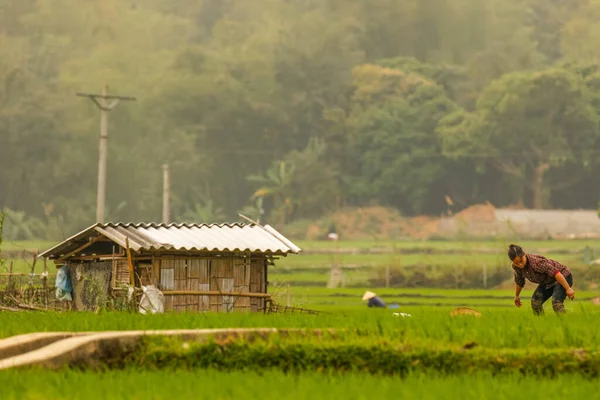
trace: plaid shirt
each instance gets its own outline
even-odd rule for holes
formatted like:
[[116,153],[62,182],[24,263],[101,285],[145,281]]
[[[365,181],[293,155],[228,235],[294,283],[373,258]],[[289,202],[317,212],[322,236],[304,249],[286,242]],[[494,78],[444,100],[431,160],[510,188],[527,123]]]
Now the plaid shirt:
[[565,266],[558,262],[539,255],[527,254],[527,262],[524,268],[519,268],[513,265],[515,283],[521,287],[525,287],[525,278],[534,283],[546,285],[546,288],[551,287],[557,283],[555,276],[559,272],[566,277],[571,274],[570,270]]

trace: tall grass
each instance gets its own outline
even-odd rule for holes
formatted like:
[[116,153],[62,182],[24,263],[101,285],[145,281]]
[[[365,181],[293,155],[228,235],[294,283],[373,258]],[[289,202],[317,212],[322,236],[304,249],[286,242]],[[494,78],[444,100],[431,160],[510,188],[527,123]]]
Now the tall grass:
[[97,315],[89,313],[0,313],[0,338],[23,333],[42,331],[87,331],[147,329],[185,329],[239,327],[316,328],[334,328],[347,330],[347,340],[366,336],[391,340],[400,343],[416,342],[434,345],[439,343],[463,345],[468,342],[475,342],[480,346],[488,348],[521,348],[525,349],[542,348],[598,348],[600,344],[600,331],[593,328],[600,317],[600,312],[594,308],[582,307],[562,317],[555,316],[549,308],[545,317],[534,317],[529,310],[518,309],[502,310],[492,309],[484,310],[482,318],[464,317],[450,317],[447,310],[424,307],[411,310],[412,317],[406,318],[394,316],[391,310],[369,310],[351,311],[327,315],[306,315],[290,314],[286,315],[242,314],[177,314],[145,315],[110,312]]
[[276,371],[234,372],[228,373],[211,370],[187,371],[138,371],[133,369],[99,373],[68,371],[53,372],[43,371],[10,371],[0,373],[0,384],[3,400],[26,400],[49,399],[58,400],[97,399],[126,400],[185,399],[222,399],[301,400],[358,399],[362,400],[383,399],[412,399],[419,400],[456,398],[466,400],[532,398],[539,398],[541,392],[550,398],[593,399],[597,390],[597,382],[577,376],[564,375],[556,378],[534,379],[513,375],[495,377],[489,374],[477,373],[446,377],[442,376],[412,375],[405,378],[355,374],[333,375],[310,373],[291,375]]

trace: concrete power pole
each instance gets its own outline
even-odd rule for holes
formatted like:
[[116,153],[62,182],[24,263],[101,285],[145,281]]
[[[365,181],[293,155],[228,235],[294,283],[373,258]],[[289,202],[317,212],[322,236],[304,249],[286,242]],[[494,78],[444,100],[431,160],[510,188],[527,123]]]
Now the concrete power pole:
[[170,221],[170,214],[169,216],[170,208],[170,203],[169,205],[170,197],[170,173],[168,164],[163,164],[163,201],[162,222],[167,225]]
[[117,107],[120,101],[136,101],[134,97],[108,95],[108,86],[105,84],[102,94],[76,93],[77,96],[86,97],[92,100],[101,111],[99,146],[98,180],[97,199],[96,222],[100,223],[104,222],[104,217],[106,190],[107,153],[108,147],[108,113]]

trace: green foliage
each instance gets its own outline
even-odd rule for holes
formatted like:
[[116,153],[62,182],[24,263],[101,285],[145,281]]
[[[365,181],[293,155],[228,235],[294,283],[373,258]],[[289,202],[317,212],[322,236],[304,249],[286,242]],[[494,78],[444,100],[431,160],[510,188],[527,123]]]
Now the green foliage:
[[2,245],[4,238],[3,232],[5,216],[5,212],[0,210],[0,267],[1,269],[4,265],[6,260],[2,257]]
[[247,181],[254,183],[257,187],[251,199],[263,199],[268,198],[272,199],[274,203],[273,210],[273,218],[280,227],[284,226],[288,217],[293,210],[295,200],[292,193],[291,184],[294,174],[295,166],[284,161],[275,161],[267,171],[262,175],[248,175]]
[[441,373],[445,375],[460,375],[474,371],[508,375],[517,371],[531,378],[574,374],[588,378],[597,377],[600,371],[599,352],[600,336],[589,326],[597,319],[598,311],[591,307],[573,312],[559,319],[555,316],[535,317],[529,310],[519,309],[501,310],[497,308],[480,309],[483,313],[480,319],[468,316],[452,317],[448,313],[453,307],[412,309],[410,318],[395,317],[390,310],[365,309],[341,312],[326,315],[210,314],[177,314],[147,315],[120,313],[19,314],[6,314],[0,327],[0,335],[43,329],[64,331],[74,329],[78,331],[107,330],[248,327],[273,327],[282,329],[282,333],[257,334],[247,341],[232,335],[224,335],[208,341],[191,341],[178,338],[148,337],[131,353],[103,360],[104,366],[120,368],[133,365],[143,370],[195,370],[209,368],[232,371],[259,368],[265,372],[280,370],[290,373],[311,371],[352,372],[401,376],[413,373]]
[[72,369],[56,371],[28,370],[11,370],[0,373],[0,382],[4,388],[3,395],[6,400],[33,399],[46,396],[58,400],[72,399],[73,394],[65,392],[64,385],[65,380],[77,388],[77,396],[90,400],[111,398],[117,400],[127,400],[133,398],[195,398],[200,391],[204,396],[217,399],[259,398],[263,400],[325,400],[335,398],[355,399],[376,398],[417,398],[421,400],[436,400],[451,393],[460,393],[461,399],[476,400],[491,398],[498,400],[513,400],[516,387],[522,397],[531,398],[538,396],[541,387],[561,398],[585,398],[596,390],[596,382],[578,374],[540,377],[525,376],[517,372],[501,375],[492,373],[472,372],[467,374],[443,375],[437,373],[427,374],[409,374],[401,380],[394,376],[369,375],[362,373],[332,374],[315,371],[298,374],[263,369],[239,371],[165,369],[154,371],[135,368],[103,371],[83,371]]
[[409,214],[422,212],[434,187],[444,176],[445,159],[436,156],[440,153],[440,143],[435,131],[438,121],[458,108],[446,95],[443,89],[428,79],[418,75],[394,69],[366,65],[355,69],[355,89],[348,122],[348,146],[350,153],[356,161],[352,163],[355,167],[347,185],[348,189],[355,197],[355,201],[363,204],[374,198],[381,204],[394,206]]
[[[284,201],[277,194],[263,199],[264,215],[282,225],[297,219],[315,218],[343,205],[386,204],[408,215],[419,213],[438,214],[445,209],[444,196],[450,195],[459,208],[487,200],[500,207],[523,198],[523,203],[566,208],[594,208],[598,195],[589,190],[600,170],[597,151],[600,140],[590,141],[595,119],[600,112],[600,72],[595,18],[600,12],[600,2],[594,0],[567,5],[557,0],[436,0],[408,1],[380,0],[375,8],[370,1],[331,0],[302,2],[245,0],[194,2],[91,0],[75,6],[74,0],[22,1],[0,7],[0,207],[25,213],[14,224],[7,215],[6,237],[61,239],[94,222],[96,194],[99,111],[92,102],[72,95],[76,92],[98,92],[108,83],[110,94],[133,95],[139,101],[123,103],[109,114],[107,209],[111,220],[158,221],[161,208],[161,164],[169,163],[172,173],[173,215],[197,212],[198,194],[210,187],[210,199],[222,212],[202,217],[233,219],[262,184],[247,180],[247,176],[263,176],[278,161],[295,166]],[[539,145],[544,130],[557,139],[540,147],[541,177],[534,186],[533,168],[514,163],[499,165],[498,151],[509,152],[515,136],[531,139],[526,145]],[[457,147],[470,148],[470,157],[454,158],[445,134],[438,138],[436,130],[447,133],[453,129]],[[479,138],[476,158],[470,138]],[[487,131],[502,143],[483,137]],[[562,133],[575,132],[569,142]],[[500,191],[496,182],[509,182]],[[564,65],[580,65],[577,72]]]
[[40,222],[38,219],[29,217],[22,211],[17,211],[6,208],[3,211],[3,222],[6,221],[6,226],[3,226],[5,238],[11,240],[31,240],[36,238],[36,229],[39,229]]
[[189,209],[182,215],[178,219],[179,221],[187,223],[217,223],[224,222],[224,214],[221,207],[217,207],[210,199],[203,203],[195,203],[191,209]]
[[316,370],[332,372],[349,372],[405,376],[409,373],[423,373],[460,374],[472,371],[508,374],[517,370],[529,376],[545,377],[550,372],[557,374],[579,374],[587,378],[594,378],[600,375],[600,356],[597,351],[586,349],[584,357],[568,348],[545,349],[532,353],[526,349],[499,351],[495,349],[482,349],[464,350],[457,346],[446,346],[435,343],[403,343],[400,332],[388,342],[379,338],[379,343],[372,343],[377,338],[364,335],[358,330],[353,334],[341,334],[339,339],[326,337],[310,340],[310,333],[305,340],[298,340],[292,335],[284,339],[276,336],[265,342],[258,340],[252,342],[214,343],[202,344],[192,342],[186,350],[181,341],[154,339],[148,340],[148,345],[128,360],[134,365],[141,365],[150,368],[180,368],[187,369],[212,368],[229,371],[265,367],[296,373]]
[[311,138],[303,150],[289,152],[285,160],[294,168],[289,183],[292,193],[292,197],[295,201],[293,215],[306,218],[318,217],[334,209],[336,205],[336,200],[340,193],[339,180],[339,172],[327,161],[327,146],[324,140],[319,138]]
[[[545,317],[535,317],[529,308],[482,306],[476,309],[483,313],[481,318],[453,318],[449,314],[455,306],[451,304],[434,307],[411,307],[400,304],[400,312],[409,312],[413,318],[400,319],[391,313],[399,310],[368,309],[360,299],[357,295],[357,306],[350,308],[333,309],[331,314],[311,315],[301,314],[223,313],[173,313],[146,315],[135,313],[107,312],[91,313],[19,313],[3,314],[3,323],[0,327],[0,338],[23,333],[43,331],[91,331],[114,330],[183,329],[264,327],[283,328],[327,329],[332,328],[340,330],[340,335],[330,338],[324,335],[322,344],[354,344],[361,346],[380,343],[400,346],[414,344],[415,349],[426,347],[451,349],[461,347],[466,343],[475,342],[483,349],[531,351],[554,349],[560,352],[571,348],[596,349],[600,344],[600,334],[589,328],[598,317],[599,310],[591,304],[567,300],[568,314],[560,321],[550,310]],[[318,344],[319,338],[308,336],[289,343],[301,343]],[[459,299],[461,291],[438,291],[436,292],[455,293]],[[472,295],[479,295],[484,291],[475,291]],[[463,296],[463,302],[470,302],[469,298]],[[510,296],[507,301],[512,304]]]
[[506,178],[506,182],[515,196],[512,200],[523,204],[523,194],[526,188],[533,192],[532,206],[540,209],[544,206],[542,196],[544,174],[550,168],[559,167],[571,159],[583,166],[590,158],[595,157],[591,152],[600,135],[598,128],[598,115],[592,103],[592,98],[579,77],[564,69],[554,68],[537,72],[517,73],[509,74],[494,82],[481,94],[474,114],[455,113],[443,120],[439,129],[442,137],[444,151],[448,156],[481,158],[490,165],[502,171]]

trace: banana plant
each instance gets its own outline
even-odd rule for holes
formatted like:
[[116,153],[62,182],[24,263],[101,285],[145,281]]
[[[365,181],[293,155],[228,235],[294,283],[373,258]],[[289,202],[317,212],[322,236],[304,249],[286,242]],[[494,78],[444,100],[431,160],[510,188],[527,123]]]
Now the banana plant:
[[283,161],[275,161],[264,175],[251,175],[247,177],[247,181],[258,184],[258,188],[252,196],[252,199],[266,198],[271,197],[274,201],[274,212],[279,226],[284,227],[288,217],[293,210],[294,202],[292,198],[291,184],[294,173],[294,166]]

